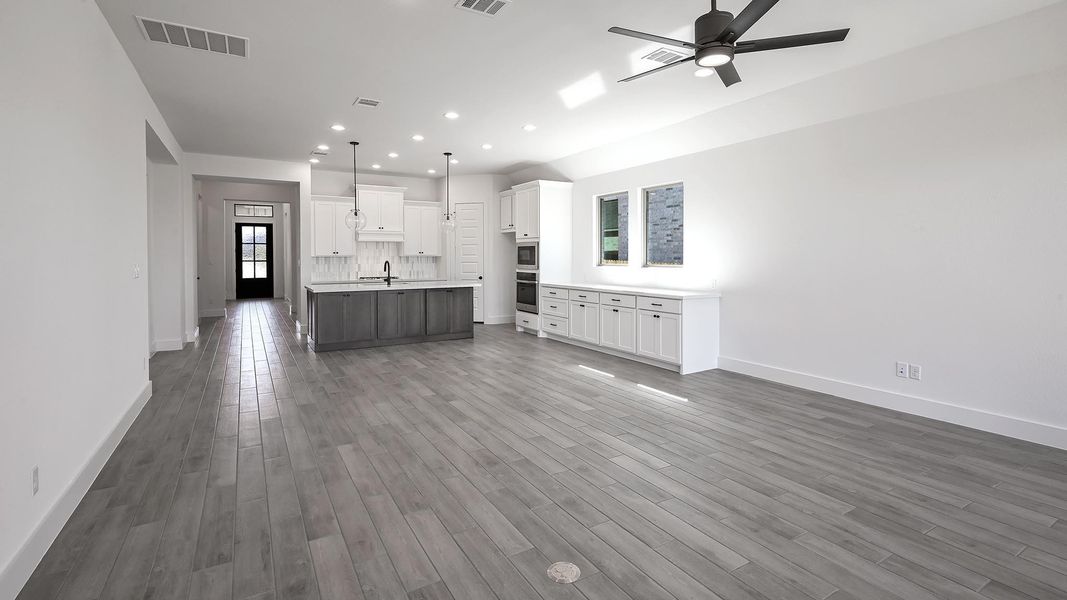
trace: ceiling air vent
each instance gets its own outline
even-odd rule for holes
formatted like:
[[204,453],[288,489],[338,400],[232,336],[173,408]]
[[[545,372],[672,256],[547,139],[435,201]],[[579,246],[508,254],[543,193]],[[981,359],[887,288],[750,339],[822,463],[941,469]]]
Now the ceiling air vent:
[[670,64],[687,57],[688,55],[666,48],[659,48],[659,49],[641,58],[652,61],[663,64]]
[[329,152],[316,149],[311,152],[311,156],[322,157],[328,156]]
[[249,38],[201,29],[179,24],[138,17],[136,18],[146,39],[154,42],[247,58]]
[[354,106],[358,106],[370,108],[374,108],[378,107],[381,103],[381,101],[368,98],[364,97],[357,97],[353,103]]
[[459,0],[456,4],[457,8],[478,13],[487,16],[496,16],[499,11],[509,4],[511,0]]

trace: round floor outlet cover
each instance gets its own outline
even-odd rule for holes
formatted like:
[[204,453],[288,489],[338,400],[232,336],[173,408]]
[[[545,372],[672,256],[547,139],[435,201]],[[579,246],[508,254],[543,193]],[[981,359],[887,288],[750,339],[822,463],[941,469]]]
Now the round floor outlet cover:
[[548,569],[547,573],[550,578],[557,583],[566,584],[575,582],[580,576],[580,570],[575,564],[564,562],[558,562],[551,565]]

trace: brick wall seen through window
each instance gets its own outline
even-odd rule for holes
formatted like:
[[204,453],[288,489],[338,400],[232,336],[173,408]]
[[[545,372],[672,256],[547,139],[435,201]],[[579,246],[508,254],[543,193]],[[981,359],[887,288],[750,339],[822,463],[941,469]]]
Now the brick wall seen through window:
[[681,266],[683,262],[683,246],[684,186],[679,184],[646,189],[644,193],[645,217],[646,266]]

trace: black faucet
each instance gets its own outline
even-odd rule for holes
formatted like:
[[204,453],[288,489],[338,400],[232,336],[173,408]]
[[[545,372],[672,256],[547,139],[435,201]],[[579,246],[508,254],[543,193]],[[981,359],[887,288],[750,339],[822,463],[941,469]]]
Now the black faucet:
[[385,279],[386,285],[391,287],[391,279],[392,281],[391,272],[391,266],[389,261],[387,259],[384,266],[386,273]]

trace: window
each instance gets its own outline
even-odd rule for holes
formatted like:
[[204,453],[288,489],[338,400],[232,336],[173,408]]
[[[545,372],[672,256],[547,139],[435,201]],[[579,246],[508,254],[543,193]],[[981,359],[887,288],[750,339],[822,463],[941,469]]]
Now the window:
[[260,226],[241,225],[241,279],[264,279],[268,277],[268,242],[267,227]]
[[628,193],[624,192],[617,194],[598,197],[600,252],[599,265],[626,265],[628,261]]
[[683,226],[684,206],[683,202],[684,188],[682,184],[649,188],[644,191],[645,201],[645,218],[646,266],[681,266],[683,262]]
[[273,218],[273,205],[268,205],[234,204],[234,216],[239,217],[256,217]]

